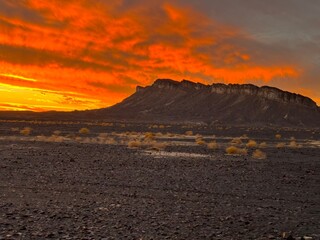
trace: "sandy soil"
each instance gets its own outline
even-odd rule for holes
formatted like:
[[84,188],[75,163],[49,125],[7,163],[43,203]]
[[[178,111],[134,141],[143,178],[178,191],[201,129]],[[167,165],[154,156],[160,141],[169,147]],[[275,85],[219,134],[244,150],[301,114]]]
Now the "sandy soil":
[[[59,142],[36,140],[36,136],[45,130],[51,133],[58,128],[66,134],[72,132],[77,133],[78,126],[60,126],[48,127],[33,125],[33,134],[21,137],[13,127],[24,127],[26,123],[2,123],[0,142],[0,239],[199,239],[282,239],[281,235],[286,232],[296,238],[304,236],[320,239],[320,149],[318,145],[309,143],[318,141],[318,132],[302,130],[296,131],[282,130],[281,134],[288,137],[281,140],[274,139],[274,130],[250,130],[250,137],[262,141],[268,140],[268,147],[262,150],[267,153],[267,159],[252,159],[250,148],[247,156],[225,155],[225,148],[230,140],[226,137],[248,133],[245,129],[232,130],[228,129],[223,137],[216,129],[209,133],[215,134],[219,147],[215,151],[204,146],[180,144],[169,145],[160,152],[142,148],[131,149],[122,143],[103,144],[66,140]],[[275,148],[275,144],[280,141],[288,141],[294,132],[301,148]],[[100,127],[90,133],[92,138],[102,130],[112,132],[113,128]],[[203,134],[210,130],[192,129]],[[176,128],[176,133],[185,132],[185,129]],[[183,142],[189,141],[188,137],[179,140]],[[175,131],[171,128],[162,131]]]

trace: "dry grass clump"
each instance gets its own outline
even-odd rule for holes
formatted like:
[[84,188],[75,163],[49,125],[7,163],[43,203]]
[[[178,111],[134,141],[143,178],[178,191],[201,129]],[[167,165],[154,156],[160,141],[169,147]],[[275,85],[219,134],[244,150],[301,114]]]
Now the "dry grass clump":
[[285,147],[285,143],[283,142],[279,143],[276,145],[276,148],[284,148]]
[[207,143],[207,147],[210,149],[217,149],[218,147],[218,145],[216,141],[212,141],[212,142]]
[[252,140],[249,140],[247,144],[245,145],[249,148],[254,148],[258,146],[256,145],[258,145],[256,141]]
[[300,147],[295,140],[291,140],[293,141],[290,141],[289,145],[287,146],[291,148],[296,148]]
[[254,151],[252,155],[253,158],[258,159],[266,159],[267,156],[266,153],[262,152],[262,151],[258,149]]
[[150,141],[154,139],[155,138],[155,134],[151,132],[146,132],[144,135],[145,140],[149,140]]
[[79,131],[80,134],[89,134],[90,132],[91,131],[87,128],[81,128]]
[[241,145],[242,143],[242,139],[240,138],[235,138],[231,140],[230,144],[233,145]]
[[27,127],[23,128],[20,132],[21,134],[26,136],[30,135],[30,134],[32,130],[30,127]]
[[150,147],[151,150],[155,150],[159,151],[164,150],[167,146],[168,145],[164,142],[153,142]]
[[266,148],[267,147],[267,143],[265,142],[263,142],[259,144],[259,147],[262,148]]
[[128,147],[131,148],[138,148],[142,145],[141,141],[137,140],[133,140],[128,142]]
[[235,146],[229,146],[226,150],[227,154],[236,155],[247,155],[247,149],[242,149]]
[[194,135],[193,134],[193,131],[189,130],[190,131],[186,131],[185,134],[185,135],[190,136]]
[[201,136],[198,136],[195,140],[195,142],[199,145],[206,145],[206,143]]
[[281,139],[282,138],[281,134],[276,134],[275,137],[277,139]]
[[57,130],[53,132],[53,135],[58,136],[61,134],[61,131]]

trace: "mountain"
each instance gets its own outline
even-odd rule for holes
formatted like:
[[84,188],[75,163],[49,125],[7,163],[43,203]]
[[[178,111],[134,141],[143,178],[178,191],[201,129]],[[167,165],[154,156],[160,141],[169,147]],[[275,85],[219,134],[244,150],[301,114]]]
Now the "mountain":
[[43,113],[25,112],[0,112],[0,119],[20,119],[73,120],[96,120],[119,121],[156,122],[203,122],[209,124],[219,123],[224,124],[249,125],[270,125],[289,126],[312,127],[319,127],[320,119],[320,109],[312,99],[298,94],[288,92],[272,87],[265,86],[259,87],[249,84],[218,84],[206,85],[185,80],[180,82],[168,79],[158,79],[151,86],[143,87],[138,86],[135,93],[116,105],[106,108],[94,110],[69,112],[69,113],[52,111]]
[[275,88],[266,86],[260,87],[249,84],[238,85],[240,84],[218,84],[206,85],[185,80],[180,82],[168,79],[157,79],[151,86],[143,87],[138,86],[135,93],[121,102],[111,107],[93,111],[94,115],[98,118],[102,116],[112,119],[120,119],[146,121],[188,121],[212,123],[247,124],[268,124],[283,125],[306,126],[319,126],[320,118],[320,109],[313,100],[298,94],[288,92]]

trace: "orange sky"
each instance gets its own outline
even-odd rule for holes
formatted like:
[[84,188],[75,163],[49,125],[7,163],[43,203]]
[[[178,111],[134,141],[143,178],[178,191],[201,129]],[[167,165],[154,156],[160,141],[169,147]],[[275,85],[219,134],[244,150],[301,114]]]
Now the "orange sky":
[[251,83],[261,85],[271,85],[310,96],[320,104],[319,91],[311,87],[301,85],[303,77],[307,76],[305,67],[279,54],[275,51],[267,57],[263,54],[269,51],[269,47],[259,43],[249,32],[242,28],[223,23],[187,5],[176,2],[172,4],[158,0],[151,3],[138,3],[128,6],[122,0],[100,1],[78,0],[63,1],[31,0],[21,1],[3,0],[0,4],[0,53],[0,110],[32,110],[36,111],[55,110],[93,109],[109,106],[120,101],[134,92],[136,85],[149,85],[157,78],[188,79],[209,84],[214,82],[237,83]]

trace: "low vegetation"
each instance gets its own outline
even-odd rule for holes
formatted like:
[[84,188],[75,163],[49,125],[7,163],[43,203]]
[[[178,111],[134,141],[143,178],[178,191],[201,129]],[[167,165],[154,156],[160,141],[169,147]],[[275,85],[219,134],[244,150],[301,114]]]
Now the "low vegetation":
[[228,146],[230,147],[226,148],[226,153],[232,155],[246,155],[248,154],[247,149],[237,148],[239,147],[233,146]]
[[247,144],[245,145],[249,148],[256,148],[258,144],[257,143],[257,142],[253,140],[249,140]]
[[218,145],[216,141],[214,141],[207,143],[208,150],[209,149],[213,149],[213,150],[218,148]]
[[30,135],[30,134],[32,130],[30,127],[26,127],[21,130],[20,131],[21,134],[26,136]]
[[258,149],[257,149],[253,152],[252,157],[255,159],[266,159],[267,157],[266,153],[265,153]]
[[87,128],[81,128],[79,131],[80,134],[89,134],[90,132],[91,131]]

